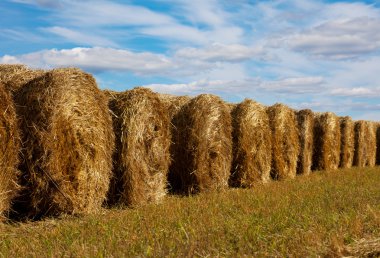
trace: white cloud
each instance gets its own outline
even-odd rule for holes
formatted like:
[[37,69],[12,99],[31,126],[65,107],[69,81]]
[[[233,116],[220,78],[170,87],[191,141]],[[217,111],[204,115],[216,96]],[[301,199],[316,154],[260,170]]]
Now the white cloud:
[[331,90],[331,94],[336,96],[355,97],[359,97],[374,98],[378,98],[380,95],[380,87],[375,88],[361,87],[356,87],[352,88],[339,88],[333,89]]
[[308,53],[319,57],[335,59],[344,59],[360,57],[380,49],[380,19],[366,18],[356,18],[358,19],[346,20],[340,20],[330,21],[322,24],[307,31],[302,32],[289,37],[285,40],[293,50]]
[[163,55],[148,53],[149,52],[136,53],[126,50],[122,50],[107,48],[96,47],[94,48],[78,48],[59,50],[46,50],[23,55],[15,57],[9,56],[4,56],[0,58],[0,63],[23,63],[35,67],[49,68],[56,67],[60,67],[75,66],[90,70],[94,70],[107,71],[111,70],[122,71],[130,71],[139,74],[154,74],[162,72],[173,67],[173,63]]
[[103,37],[92,35],[88,35],[82,32],[77,31],[62,27],[57,26],[53,27],[46,28],[43,30],[57,35],[65,39],[70,42],[88,46],[108,46],[113,47],[117,46],[117,44],[110,40]]
[[260,87],[268,91],[283,93],[302,94],[309,93],[313,93],[320,92],[323,88],[322,84],[324,83],[324,79],[321,77],[300,77],[296,78],[288,78],[280,80],[269,81],[265,81],[260,84]]
[[176,57],[190,59],[195,59],[204,61],[217,62],[239,62],[252,59],[253,57],[263,56],[264,50],[260,48],[255,48],[237,44],[226,45],[218,43],[214,43],[204,48],[192,48],[190,47],[181,49],[176,52]]
[[60,7],[61,1],[62,0],[11,0],[12,2],[24,4],[37,5],[35,6],[47,7],[51,8],[51,7],[55,8],[56,7]]

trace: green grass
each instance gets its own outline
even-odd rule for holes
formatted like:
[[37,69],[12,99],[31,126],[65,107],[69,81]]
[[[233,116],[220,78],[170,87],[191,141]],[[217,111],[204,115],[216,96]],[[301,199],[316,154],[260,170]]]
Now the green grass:
[[104,210],[102,214],[80,217],[70,217],[18,224],[0,224],[0,256],[30,256],[34,257],[77,256],[115,257],[124,256],[170,256],[174,257],[189,256],[295,256],[300,257],[321,255],[328,253],[332,246],[337,244],[349,244],[361,238],[371,239],[380,237],[380,168],[357,169],[329,172],[318,172],[308,177],[299,177],[292,181],[275,182],[252,189],[232,189],[222,193],[201,194],[193,197],[182,197],[170,196],[160,205],[151,205],[136,209],[120,209]]

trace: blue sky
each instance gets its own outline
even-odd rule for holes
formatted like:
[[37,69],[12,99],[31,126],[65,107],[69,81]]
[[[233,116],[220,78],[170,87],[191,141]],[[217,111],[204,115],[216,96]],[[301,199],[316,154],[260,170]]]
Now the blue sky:
[[278,102],[285,103],[296,109],[309,108],[315,111],[332,111],[340,115],[350,115],[355,119],[380,120],[380,1],[324,1],[294,0],[290,1],[222,0],[128,0],[122,1],[82,0],[1,0],[0,5],[0,63],[23,63],[32,67],[49,69],[56,67],[76,66],[94,74],[101,88],[124,90],[139,86],[149,87],[156,91],[181,95],[195,95],[203,93],[213,93],[221,96],[227,101],[238,102],[247,97],[268,105]]

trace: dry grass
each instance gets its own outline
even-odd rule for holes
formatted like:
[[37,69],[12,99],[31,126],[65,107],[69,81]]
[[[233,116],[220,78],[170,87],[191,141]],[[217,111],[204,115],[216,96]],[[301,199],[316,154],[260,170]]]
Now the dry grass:
[[356,168],[320,173],[313,173],[307,177],[298,177],[294,180],[276,181],[250,189],[232,189],[222,192],[201,194],[190,197],[169,196],[160,205],[148,205],[134,209],[119,209],[105,210],[100,214],[77,217],[65,217],[30,223],[0,224],[0,256],[9,257],[324,257],[332,251],[335,242],[354,251],[351,255],[375,253],[380,235],[380,168]]
[[299,134],[295,112],[288,107],[282,104],[275,104],[267,109],[269,117],[272,134],[272,147],[273,149],[271,175],[274,179],[279,179],[294,178],[296,175],[298,156],[300,152],[300,147]]
[[354,165],[360,167],[370,166],[371,167],[375,166],[376,160],[376,131],[375,124],[371,122],[367,121],[360,120],[355,122],[355,142]]
[[351,168],[353,164],[354,151],[355,147],[354,123],[350,117],[346,116],[347,117],[340,117],[341,140],[340,162],[340,163],[339,167],[344,168]]
[[132,206],[137,206],[149,203],[157,203],[166,195],[167,181],[167,175],[170,162],[170,156],[169,149],[171,140],[169,116],[166,106],[162,104],[158,96],[149,89],[139,88],[115,94],[110,94],[109,106],[114,114],[113,121],[116,138],[116,151],[114,157],[114,180],[112,180],[109,198],[109,202]]
[[232,158],[232,133],[231,118],[228,107],[219,97],[207,94],[203,94],[193,99],[181,108],[179,112],[174,116],[172,121],[173,125],[176,129],[173,136],[173,144],[172,148],[173,160],[170,170],[170,183],[174,191],[185,193],[193,193],[219,189],[226,189],[228,185],[228,180],[230,175]]
[[0,81],[2,81],[5,85],[6,89],[11,92],[14,92],[18,90],[24,85],[30,81],[42,75],[46,72],[42,70],[35,70],[31,69],[26,66],[22,65],[0,64]]
[[314,149],[312,170],[334,170],[338,168],[340,162],[341,138],[339,118],[335,114],[330,112],[316,114],[315,118],[314,135]]
[[304,109],[306,110],[301,110],[297,112],[297,119],[299,131],[300,141],[300,154],[298,159],[297,170],[297,174],[309,175],[311,171],[312,159],[313,152],[314,132],[313,133],[314,125],[314,115],[312,111],[308,109]]
[[5,86],[0,81],[0,221],[9,212],[13,198],[17,195],[18,186],[17,182],[19,173],[17,167],[18,167],[20,146],[19,131],[15,109],[13,101],[9,93],[5,90]]
[[231,177],[231,185],[239,187],[252,187],[258,182],[268,182],[270,179],[271,161],[272,157],[271,138],[271,130],[269,124],[269,119],[264,106],[252,100],[247,99],[236,106],[232,111],[233,137],[233,159]]
[[15,206],[16,216],[21,214],[32,217],[47,215],[57,215],[63,213],[89,213],[98,211],[106,196],[108,190],[112,164],[112,153],[114,146],[114,135],[112,129],[112,121],[108,111],[107,100],[103,93],[99,90],[93,77],[77,69],[66,68],[53,70],[33,80],[20,89],[15,96],[17,111],[21,121],[22,139],[24,145],[21,169],[23,174],[21,183],[24,189]]

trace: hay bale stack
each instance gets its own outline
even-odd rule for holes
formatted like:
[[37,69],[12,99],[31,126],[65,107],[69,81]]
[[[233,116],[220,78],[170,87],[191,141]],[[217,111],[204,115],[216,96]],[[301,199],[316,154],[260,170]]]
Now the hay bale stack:
[[313,150],[313,143],[314,139],[313,135],[314,123],[314,116],[313,112],[309,109],[299,110],[297,113],[296,112],[298,125],[300,141],[300,154],[298,159],[297,170],[297,174],[309,175],[311,171],[312,160]]
[[78,69],[67,68],[53,70],[25,85],[15,96],[18,114],[21,120],[22,139],[24,144],[23,157],[21,168],[23,174],[21,183],[24,188],[23,194],[17,199],[15,210],[25,216],[36,217],[46,215],[89,213],[98,211],[106,197],[109,186],[112,166],[112,154],[114,146],[114,136],[112,128],[112,121],[108,110],[107,99],[103,93],[98,89],[94,78]]
[[354,123],[350,117],[346,116],[347,117],[340,117],[341,142],[340,160],[340,164],[339,167],[344,168],[351,168],[353,163],[354,151],[355,144],[354,138],[355,140],[354,133]]
[[232,135],[231,116],[228,107],[219,97],[208,94],[202,94],[192,100],[182,107],[178,113],[174,116],[172,121],[173,125],[177,129],[173,138],[172,152],[173,154],[173,161],[170,170],[170,183],[175,192],[189,193],[193,193],[227,188],[231,169],[232,157]]
[[296,115],[294,111],[285,105],[281,104],[276,104],[266,109],[269,116],[271,130],[272,132],[272,160],[271,175],[273,179],[280,180],[288,178],[293,178],[296,176],[298,156],[300,152],[299,131],[298,131]]
[[341,138],[339,118],[335,114],[330,112],[324,113],[319,113],[315,115],[314,132],[314,149],[312,170],[334,170],[339,167],[340,159],[340,152]]
[[251,187],[258,182],[267,182],[270,178],[271,163],[272,159],[271,136],[271,130],[269,124],[269,119],[264,106],[252,100],[246,99],[235,107],[232,112],[233,138],[233,159],[231,175],[231,185],[238,187]]
[[14,65],[10,64],[0,64],[0,81],[2,81],[5,85],[6,89],[11,92],[14,92],[21,88],[24,85],[30,81],[42,75],[46,72],[42,70],[34,70],[29,68],[24,65],[18,64]]
[[167,182],[167,176],[170,163],[170,154],[169,149],[171,140],[169,115],[166,107],[160,100],[157,94],[148,89],[142,88],[136,88],[125,92],[116,94],[110,98],[109,107],[115,115],[113,119],[114,129],[116,137],[116,151],[114,157],[114,180],[112,181],[109,198],[110,203],[116,203],[131,206],[137,206],[149,203],[155,203],[161,201],[166,194]]
[[19,174],[17,169],[18,165],[18,159],[20,147],[19,131],[14,104],[12,98],[5,89],[5,87],[0,81],[0,221],[9,212],[13,198],[17,194],[18,186],[17,188],[18,174]]
[[370,166],[371,167],[375,166],[376,160],[376,133],[375,126],[372,122],[360,120],[355,122],[355,149],[353,165],[355,166],[362,167]]

